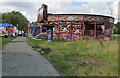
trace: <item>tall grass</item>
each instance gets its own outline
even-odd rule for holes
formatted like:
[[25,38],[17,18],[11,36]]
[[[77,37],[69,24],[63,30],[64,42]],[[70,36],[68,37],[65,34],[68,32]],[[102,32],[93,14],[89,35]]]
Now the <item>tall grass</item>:
[[[36,45],[42,47],[48,47],[52,48],[52,52],[44,56],[53,64],[53,65],[59,72],[61,75],[72,76],[105,76],[114,76],[118,75],[118,42],[114,40],[112,41],[103,41],[100,42],[99,40],[93,41],[95,40],[88,40],[70,41],[56,41],[50,42],[42,40],[40,41],[32,40],[30,37],[29,39],[32,44],[32,45]],[[102,46],[101,43],[102,42],[103,44]]]

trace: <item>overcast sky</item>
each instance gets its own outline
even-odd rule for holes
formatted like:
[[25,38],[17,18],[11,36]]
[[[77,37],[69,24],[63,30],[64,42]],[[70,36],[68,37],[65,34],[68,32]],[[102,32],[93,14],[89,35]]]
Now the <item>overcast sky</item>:
[[112,15],[115,19],[115,24],[118,20],[118,4],[119,0],[55,0],[57,1],[49,0],[36,0],[38,1],[33,0],[29,0],[29,2],[26,0],[4,0],[0,1],[0,12],[10,12],[14,10],[15,11],[19,11],[28,18],[29,21],[32,22],[37,20],[37,12],[39,8],[40,8],[43,3],[47,5],[48,5],[48,12],[51,13],[71,13],[82,14],[80,13],[85,14],[83,13],[88,14],[97,14],[111,16],[110,8],[111,9],[113,9],[113,13]]

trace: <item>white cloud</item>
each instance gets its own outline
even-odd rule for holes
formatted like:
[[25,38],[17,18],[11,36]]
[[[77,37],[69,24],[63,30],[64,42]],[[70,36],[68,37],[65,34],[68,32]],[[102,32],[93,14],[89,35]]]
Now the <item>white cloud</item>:
[[[22,3],[20,0],[2,0],[2,5],[1,4],[0,7],[2,6],[2,9],[0,12],[6,12],[15,10],[18,11],[22,12],[22,14],[26,16],[30,21],[30,22],[38,20],[37,19],[37,12],[39,8],[40,8],[43,3],[48,5],[48,12],[53,13],[80,13],[84,14],[83,13],[89,14],[93,13],[91,14],[109,15],[110,15],[109,10],[110,6],[111,7],[115,10],[112,11],[114,12],[113,15],[116,19],[117,18],[118,12],[118,6],[117,8],[118,2],[120,0],[115,0],[113,3],[113,0],[57,0],[54,2],[55,1],[46,0],[42,1],[44,0],[29,0],[29,2],[26,0],[22,0]],[[77,2],[77,5],[72,4],[74,3]],[[7,3],[5,2],[7,1]],[[6,3],[3,3],[4,2]],[[17,3],[14,3],[15,2]]]
[[1,12],[5,12],[12,11],[18,8],[16,7],[15,7],[7,5],[2,4],[0,5],[1,9]]
[[1,0],[0,2],[43,2],[41,3],[46,2],[111,2],[115,0],[28,0],[30,1],[26,0]]
[[30,18],[30,15],[26,12],[28,11],[21,11],[21,12],[28,20],[32,20]]

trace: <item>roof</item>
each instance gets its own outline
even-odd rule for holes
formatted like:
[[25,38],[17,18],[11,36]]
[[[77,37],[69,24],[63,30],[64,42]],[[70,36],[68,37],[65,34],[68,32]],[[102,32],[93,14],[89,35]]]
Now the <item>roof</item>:
[[96,16],[107,17],[115,19],[113,18],[115,17],[103,15],[93,14],[56,14],[48,13],[48,15],[78,15],[91,16]]

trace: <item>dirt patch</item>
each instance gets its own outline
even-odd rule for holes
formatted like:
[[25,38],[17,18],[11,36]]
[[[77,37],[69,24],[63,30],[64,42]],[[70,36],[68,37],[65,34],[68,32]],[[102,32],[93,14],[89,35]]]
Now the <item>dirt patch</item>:
[[95,58],[91,57],[87,58],[89,57],[83,57],[75,56],[77,57],[68,58],[68,60],[74,63],[80,63],[80,67],[81,66],[89,65],[100,66],[104,64],[99,60]]
[[33,46],[31,47],[36,49],[39,48],[43,48],[39,46]]
[[80,62],[81,65],[85,65],[89,64],[97,66],[101,66],[102,64],[100,61],[94,58],[81,58],[80,60],[81,64]]
[[41,54],[42,55],[50,53],[52,50],[52,49],[48,47],[49,48],[43,48],[39,51]]
[[40,52],[41,55],[44,55],[49,53],[53,50],[49,47],[45,48],[38,46],[32,46],[32,48],[33,48],[39,52]]

